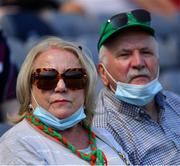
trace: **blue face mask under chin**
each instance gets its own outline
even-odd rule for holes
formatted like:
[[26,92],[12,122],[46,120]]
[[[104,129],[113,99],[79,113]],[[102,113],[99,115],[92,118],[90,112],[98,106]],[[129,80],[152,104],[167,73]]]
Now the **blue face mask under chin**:
[[72,127],[81,121],[86,118],[86,115],[85,115],[83,106],[80,107],[75,113],[68,117],[64,119],[59,119],[57,118],[49,112],[47,111],[43,108],[39,106],[37,106],[34,111],[33,113],[34,115],[35,116],[41,120],[39,121],[41,121],[47,125],[54,128],[55,129],[60,130],[64,130]]
[[116,84],[117,86],[115,92],[115,96],[119,99],[130,104],[131,104],[139,106],[143,106],[151,102],[156,94],[162,90],[162,87],[159,81],[158,82],[158,77],[147,84],[143,85],[139,85],[129,84],[124,83],[115,81],[115,80],[107,70],[103,64],[103,66],[106,72],[110,77]]
[[125,102],[135,105],[139,106],[143,106],[151,102],[156,94],[163,89],[158,79],[155,79],[153,80],[147,84],[143,85],[123,84],[125,83],[117,82],[117,87],[115,92],[115,96],[119,99]]

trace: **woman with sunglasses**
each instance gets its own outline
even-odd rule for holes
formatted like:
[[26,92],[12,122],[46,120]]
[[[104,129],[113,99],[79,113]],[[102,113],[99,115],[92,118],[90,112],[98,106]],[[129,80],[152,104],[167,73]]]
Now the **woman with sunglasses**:
[[95,84],[97,77],[96,69],[91,59],[82,50],[82,48],[68,42],[55,37],[49,37],[38,44],[29,52],[20,70],[17,81],[17,97],[20,103],[19,115],[16,119],[17,124],[10,130],[3,135],[0,140],[0,164],[37,165],[48,165],[53,164],[66,165],[64,164],[73,165],[96,165],[125,164],[122,153],[121,156],[108,145],[104,143],[101,139],[96,136],[89,126],[91,125],[92,114],[92,110],[94,106],[94,92],[96,84]]

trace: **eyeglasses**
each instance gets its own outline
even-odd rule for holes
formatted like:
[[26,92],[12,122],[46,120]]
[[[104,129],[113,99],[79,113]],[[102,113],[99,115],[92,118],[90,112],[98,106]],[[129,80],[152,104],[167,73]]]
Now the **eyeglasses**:
[[59,80],[62,79],[65,83],[66,87],[72,90],[82,89],[86,87],[87,83],[87,75],[85,71],[85,69],[79,68],[67,69],[64,73],[60,74],[59,73],[56,69],[50,68],[39,68],[32,74],[31,81],[32,83],[36,85],[38,89],[47,90],[51,90],[55,89]]

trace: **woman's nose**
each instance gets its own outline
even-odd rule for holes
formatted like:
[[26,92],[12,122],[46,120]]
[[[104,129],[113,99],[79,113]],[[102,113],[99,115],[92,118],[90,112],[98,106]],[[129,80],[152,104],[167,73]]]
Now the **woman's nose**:
[[59,79],[59,80],[55,89],[56,92],[65,92],[67,89],[65,83],[63,79]]

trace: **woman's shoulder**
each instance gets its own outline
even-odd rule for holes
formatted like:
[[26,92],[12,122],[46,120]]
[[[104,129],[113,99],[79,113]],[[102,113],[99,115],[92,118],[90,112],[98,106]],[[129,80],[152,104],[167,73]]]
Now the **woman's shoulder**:
[[36,149],[40,148],[40,146],[37,139],[36,139],[37,141],[36,142],[32,141],[33,138],[38,138],[38,135],[24,119],[23,121],[22,121],[15,125],[0,137],[0,166],[1,164],[8,165],[25,165],[29,163],[33,163],[31,164],[37,163],[41,164],[45,161],[41,161],[40,159],[42,157],[38,153]]
[[19,137],[22,132],[25,133],[23,132],[28,132],[29,134],[29,130],[30,128],[26,121],[27,120],[22,120],[22,121],[14,125],[1,136],[1,139],[4,138],[12,137],[13,135],[14,138]]
[[0,137],[0,146],[6,145],[7,146],[12,146],[17,145],[15,146],[21,145],[27,143],[29,144],[32,139],[34,138],[39,139],[40,135],[36,130],[31,127],[25,119],[23,120],[17,124],[12,127]]

